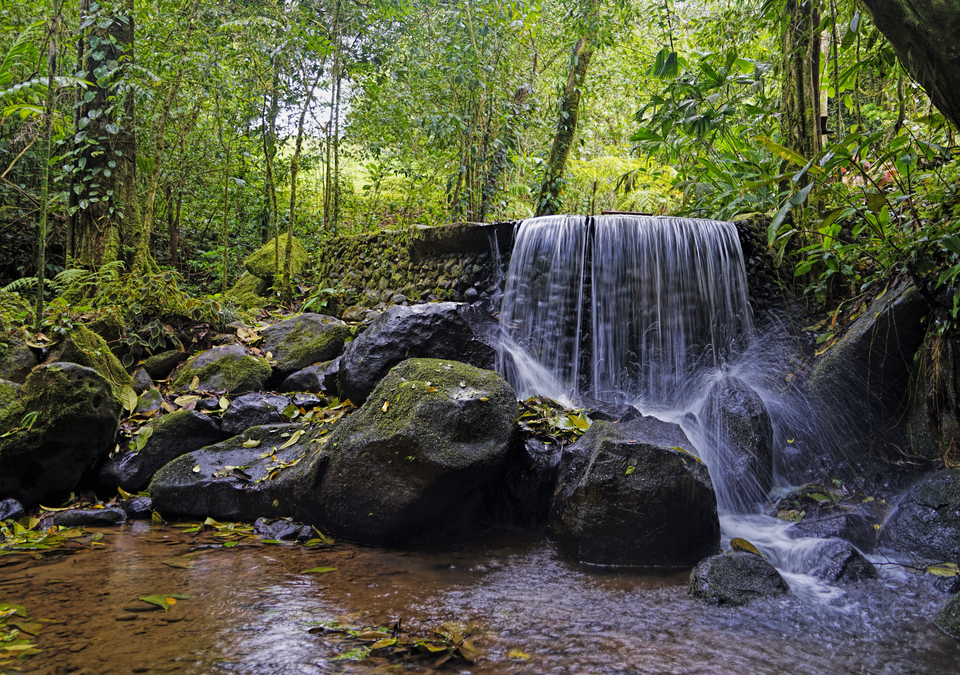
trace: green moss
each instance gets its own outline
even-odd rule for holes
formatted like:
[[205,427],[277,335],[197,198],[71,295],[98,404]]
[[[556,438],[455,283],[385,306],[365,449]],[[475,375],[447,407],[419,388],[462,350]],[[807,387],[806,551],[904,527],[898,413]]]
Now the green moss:
[[[285,270],[287,234],[281,234],[277,239],[273,239],[260,249],[251,255],[244,263],[245,268],[253,275],[262,279],[270,280],[274,277],[275,248],[279,239],[279,254],[280,274]],[[298,240],[294,238],[292,250],[291,270],[292,274],[298,274],[305,268],[311,257]]]
[[94,332],[83,326],[75,326],[68,334],[58,348],[53,351],[51,360],[71,362],[91,368],[110,382],[116,396],[126,386],[132,386],[132,379],[115,355],[110,350],[105,340]]
[[228,291],[227,295],[233,299],[240,307],[247,310],[261,307],[267,302],[264,296],[270,288],[270,282],[248,272],[244,272],[233,287]]
[[23,415],[24,411],[19,399],[20,387],[18,384],[4,380],[0,380],[0,433],[4,433],[19,425]]
[[194,377],[199,378],[200,388],[212,390],[225,390],[229,393],[258,390],[271,373],[271,368],[265,359],[251,356],[244,353],[241,347],[233,345],[228,347],[215,348],[196,355],[189,360],[174,379],[173,387],[176,391],[188,388]]

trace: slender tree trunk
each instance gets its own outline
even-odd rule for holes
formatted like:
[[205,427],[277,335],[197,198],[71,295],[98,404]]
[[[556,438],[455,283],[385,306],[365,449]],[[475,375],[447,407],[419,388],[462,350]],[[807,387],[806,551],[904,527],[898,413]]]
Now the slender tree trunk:
[[787,18],[783,38],[783,51],[785,63],[781,110],[781,129],[785,146],[808,159],[814,156],[821,149],[819,90],[818,78],[820,53],[819,15],[812,1],[787,0]]
[[37,247],[37,287],[34,328],[36,332],[41,332],[43,317],[46,256],[47,218],[50,182],[49,169],[49,162],[52,150],[52,127],[55,97],[55,74],[57,62],[57,44],[56,40],[60,13],[63,5],[54,5],[48,29],[47,89],[45,102],[44,131],[44,147],[42,157],[40,184],[40,205]]
[[566,164],[577,128],[581,93],[590,59],[594,51],[594,38],[589,35],[580,38],[572,51],[567,79],[560,105],[557,129],[541,185],[537,202],[536,212],[538,216],[556,214],[561,208],[561,199],[563,188],[563,177]]
[[[298,121],[297,134],[294,153],[291,159],[291,184],[289,210],[288,235],[285,248],[284,272],[282,286],[282,295],[283,301],[288,303],[292,301],[292,280],[291,267],[293,251],[294,226],[296,219],[296,200],[297,176],[299,169],[299,160],[302,148],[305,119],[312,100],[312,96],[322,74],[322,68],[317,68],[315,78],[308,88],[303,107]],[[279,240],[277,240],[275,248],[279,249]]]

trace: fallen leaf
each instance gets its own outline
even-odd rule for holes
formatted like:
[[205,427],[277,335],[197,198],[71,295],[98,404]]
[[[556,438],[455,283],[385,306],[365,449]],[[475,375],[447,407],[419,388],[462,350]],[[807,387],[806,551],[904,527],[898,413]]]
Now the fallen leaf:
[[200,384],[199,376],[194,376],[190,383],[189,390],[193,391],[199,388]]
[[192,470],[195,473],[200,473],[200,465],[198,464],[194,466]]
[[138,405],[139,398],[132,386],[126,384],[121,391],[120,397],[123,406],[128,412],[133,413]]
[[389,402],[387,401],[386,400],[383,404],[382,408],[382,412],[387,412],[389,406]]
[[730,543],[732,549],[736,551],[738,550],[754,554],[763,557],[762,553],[750,542],[741,538],[733,538]]
[[314,567],[316,568],[311,568],[303,571],[302,573],[311,573],[320,574],[332,572],[337,570],[339,568],[327,567]]
[[247,448],[251,448],[256,447],[262,442],[258,439],[248,439],[242,443],[242,447]]

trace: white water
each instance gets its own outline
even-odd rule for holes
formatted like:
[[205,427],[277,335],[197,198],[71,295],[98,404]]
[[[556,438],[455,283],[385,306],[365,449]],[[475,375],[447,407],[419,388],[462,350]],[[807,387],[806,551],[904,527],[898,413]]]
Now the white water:
[[717,495],[724,546],[735,536],[750,541],[778,568],[798,594],[819,600],[832,601],[842,593],[804,573],[815,567],[823,540],[794,538],[791,524],[760,514],[767,489],[751,475],[737,475],[735,484],[728,475],[729,458],[717,442],[717,431],[704,428],[687,413],[698,414],[710,387],[723,376],[737,376],[764,400],[774,428],[775,453],[787,453],[793,426],[809,422],[809,412],[793,410],[770,386],[772,370],[753,328],[742,250],[733,224],[707,220],[629,216],[553,216],[525,220],[518,229],[500,313],[502,336],[498,366],[522,398],[543,394],[567,405],[585,400],[634,404],[642,413],[681,425],[711,473]]

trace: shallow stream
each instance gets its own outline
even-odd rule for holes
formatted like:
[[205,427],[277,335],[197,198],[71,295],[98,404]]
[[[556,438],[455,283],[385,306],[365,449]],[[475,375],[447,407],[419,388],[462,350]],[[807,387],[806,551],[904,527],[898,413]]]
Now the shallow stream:
[[[35,640],[43,652],[23,665],[27,673],[203,673],[298,674],[387,672],[552,673],[791,673],[955,674],[960,671],[960,644],[937,630],[931,618],[948,597],[934,589],[931,576],[906,573],[901,567],[884,567],[881,579],[843,587],[827,600],[804,592],[738,609],[705,608],[686,594],[687,575],[653,577],[582,566],[561,558],[548,541],[528,533],[492,533],[475,543],[415,552],[336,544],[319,549],[264,544],[252,537],[231,548],[206,547],[217,540],[208,533],[188,534],[173,527],[136,523],[119,528],[97,530],[105,535],[95,546],[78,539],[75,553],[51,554],[40,560],[18,556],[0,558],[0,601],[26,605],[31,617],[55,620]],[[372,658],[358,663],[335,659],[349,647],[324,635],[308,633],[314,622],[340,621],[355,625],[392,625],[401,618],[403,629],[424,634],[452,622],[470,634],[481,655],[477,663],[451,662],[434,671],[429,660],[410,664]],[[190,595],[165,612],[137,599],[142,596],[171,593]],[[163,563],[194,551],[192,567],[172,567]],[[337,568],[325,574],[303,574],[303,570],[320,566]]]

